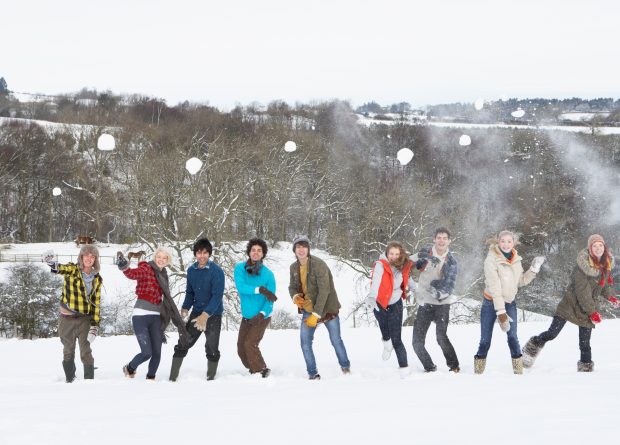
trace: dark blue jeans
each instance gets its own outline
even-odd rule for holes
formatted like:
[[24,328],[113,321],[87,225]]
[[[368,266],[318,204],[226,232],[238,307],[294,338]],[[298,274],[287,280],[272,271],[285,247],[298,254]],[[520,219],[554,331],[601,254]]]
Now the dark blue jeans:
[[148,369],[147,377],[155,378],[160,361],[163,337],[161,329],[160,315],[141,315],[132,317],[132,321],[134,332],[139,344],[141,351],[133,358],[129,364],[131,370],[135,371],[139,365],[150,359]]
[[[480,358],[486,358],[489,348],[490,348],[494,325],[497,317],[495,309],[492,301],[483,297],[481,312],[481,335],[479,347],[476,356]],[[521,357],[521,350],[517,335],[517,312],[516,299],[511,303],[506,303],[505,308],[507,315],[513,320],[510,324],[510,329],[507,333],[507,339],[512,359]]]
[[[558,316],[554,316],[551,325],[548,330],[533,338],[534,343],[538,346],[542,347],[547,342],[555,339],[563,328],[566,322],[566,320]],[[590,342],[592,329],[591,328],[579,326],[579,345],[581,356],[581,361],[585,363],[590,363],[592,360]]]
[[447,335],[447,330],[449,321],[450,307],[448,304],[442,305],[424,304],[419,306],[413,328],[413,348],[426,371],[433,371],[436,367],[425,346],[425,339],[431,322],[435,322],[436,326],[436,338],[438,343],[441,348],[448,367],[452,369],[459,367],[459,362],[454,348]]
[[[207,323],[206,330],[204,334],[206,338],[205,347],[205,353],[208,361],[218,362],[220,358],[219,343],[222,319],[221,315],[213,315],[208,318]],[[200,312],[192,312],[186,324],[186,328],[189,338],[189,343],[185,349],[179,341],[175,347],[173,357],[180,357],[184,358],[187,354],[190,348],[194,346],[194,345],[203,333],[203,332],[197,329],[192,321],[202,313]]]
[[395,303],[388,306],[387,309],[380,308],[373,311],[378,323],[382,335],[383,341],[391,341],[397,357],[398,363],[400,367],[408,367],[407,352],[401,338],[403,311],[403,304],[401,298]]

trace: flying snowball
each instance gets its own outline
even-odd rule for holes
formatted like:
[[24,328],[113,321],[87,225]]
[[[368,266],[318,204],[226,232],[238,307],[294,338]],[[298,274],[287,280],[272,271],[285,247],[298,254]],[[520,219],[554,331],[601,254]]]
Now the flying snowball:
[[484,99],[480,98],[479,98],[475,101],[474,106],[474,108],[477,110],[482,110],[484,106]]
[[287,152],[292,152],[296,151],[297,147],[296,143],[292,141],[287,141],[284,146],[284,150]]
[[62,194],[62,190],[58,187],[54,187],[52,191],[53,196],[58,196]]
[[186,161],[185,167],[189,173],[193,175],[197,173],[202,167],[203,163],[200,159],[194,157]]
[[397,153],[397,158],[401,165],[407,165],[412,159],[414,155],[414,153],[408,148],[401,148]]
[[389,133],[387,136],[388,139],[391,139],[391,135]]
[[471,140],[470,136],[466,135],[462,135],[459,139],[459,144],[462,146],[468,146],[471,144]]
[[114,150],[115,146],[115,141],[113,136],[109,134],[103,134],[99,136],[97,144],[97,148],[100,150],[105,151],[109,151]]
[[519,108],[511,113],[512,116],[516,118],[520,118],[524,116],[525,115],[525,111],[524,110]]

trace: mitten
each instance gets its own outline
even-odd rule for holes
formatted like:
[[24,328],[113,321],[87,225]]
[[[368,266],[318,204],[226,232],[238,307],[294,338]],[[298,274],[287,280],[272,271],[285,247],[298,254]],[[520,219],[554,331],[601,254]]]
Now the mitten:
[[608,299],[608,300],[613,306],[617,308],[620,307],[620,301],[617,297],[613,296],[610,296]]
[[305,323],[307,327],[312,328],[316,328],[318,322],[320,318],[317,314],[313,313],[310,316],[305,319],[304,323]]
[[299,309],[302,309],[303,307],[304,302],[304,298],[303,294],[299,293],[293,296],[293,303],[297,305]]
[[602,319],[599,313],[599,312],[596,312],[596,311],[591,314],[590,314],[589,318],[593,323],[597,324],[601,322],[602,320]]
[[182,309],[181,308],[180,313],[181,318],[185,319],[188,315],[189,311],[186,309]]
[[497,315],[499,316],[497,317],[500,328],[503,332],[508,332],[510,329],[510,322],[513,321],[505,312]]
[[364,303],[368,309],[369,310],[374,310],[378,311],[380,310],[378,305],[377,304],[376,299],[370,296],[364,300]]
[[545,256],[538,256],[533,259],[531,264],[530,269],[532,272],[537,273],[539,272],[541,267],[545,260]]
[[259,293],[265,296],[268,301],[273,302],[277,301],[277,296],[272,292],[264,286],[260,286],[259,289]]
[[202,312],[199,316],[192,320],[197,330],[204,332],[206,329],[207,321],[209,317],[208,313],[204,312]]
[[119,270],[123,271],[129,268],[129,261],[123,256],[122,252],[117,252],[117,266]]
[[264,314],[261,312],[260,311],[257,315],[249,319],[248,321],[252,326],[256,326],[257,325],[263,320],[264,320]]
[[87,337],[87,341],[91,344],[94,342],[98,334],[98,327],[96,326],[91,326]]
[[313,312],[313,304],[311,299],[304,297],[303,303],[302,305],[302,309],[307,312]]
[[52,250],[48,250],[43,253],[42,256],[43,261],[49,266],[53,268],[56,265],[55,256],[54,252]]

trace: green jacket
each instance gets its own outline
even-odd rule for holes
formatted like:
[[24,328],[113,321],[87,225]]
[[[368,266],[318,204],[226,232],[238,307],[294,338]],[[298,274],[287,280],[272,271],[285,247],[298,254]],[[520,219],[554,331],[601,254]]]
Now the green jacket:
[[568,287],[565,291],[563,297],[556,310],[557,315],[581,327],[594,328],[595,326],[589,318],[590,314],[599,311],[599,302],[601,297],[606,298],[612,295],[612,289],[610,284],[605,280],[604,286],[600,286],[601,272],[590,264],[588,249],[581,250],[577,257],[577,263],[572,273],[570,283]]
[[[338,299],[334,284],[333,278],[330,270],[325,262],[314,256],[309,256],[308,261],[307,291],[306,298],[310,298],[313,304],[313,310],[323,318],[328,314],[337,314],[341,306]],[[298,293],[302,293],[302,289],[300,275],[300,261],[296,261],[290,265],[290,276],[289,293],[291,297]]]

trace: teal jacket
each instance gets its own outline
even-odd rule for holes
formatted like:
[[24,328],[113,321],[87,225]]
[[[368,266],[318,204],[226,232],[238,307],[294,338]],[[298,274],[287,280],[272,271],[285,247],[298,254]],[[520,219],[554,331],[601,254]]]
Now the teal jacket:
[[273,303],[268,301],[265,296],[258,292],[258,287],[263,286],[275,294],[276,290],[275,278],[273,272],[263,264],[261,267],[258,275],[250,275],[245,269],[246,261],[236,264],[234,271],[234,279],[236,287],[240,297],[241,312],[243,317],[249,319],[255,316],[261,311],[266,319],[270,317],[273,310]]

